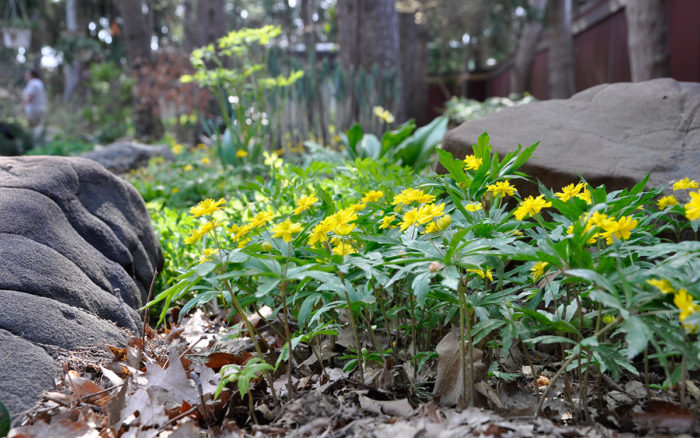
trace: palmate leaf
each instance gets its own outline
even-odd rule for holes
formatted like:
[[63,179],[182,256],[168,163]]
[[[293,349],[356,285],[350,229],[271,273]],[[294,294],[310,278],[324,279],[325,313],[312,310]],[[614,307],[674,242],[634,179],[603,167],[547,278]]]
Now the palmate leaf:
[[648,327],[641,318],[634,316],[629,316],[622,324],[622,328],[626,331],[625,340],[628,346],[627,351],[627,357],[630,361],[645,349],[651,337],[651,333]]

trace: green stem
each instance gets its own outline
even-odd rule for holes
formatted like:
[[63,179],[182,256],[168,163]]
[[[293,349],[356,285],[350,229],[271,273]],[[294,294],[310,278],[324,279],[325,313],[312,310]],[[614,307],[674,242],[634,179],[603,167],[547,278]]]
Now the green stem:
[[358,365],[361,380],[364,384],[364,363],[362,354],[361,345],[359,338],[358,331],[354,316],[352,309],[351,302],[347,289],[344,282],[344,275],[339,272],[338,274],[342,284],[343,284],[343,290],[346,301],[348,308],[348,313],[351,326],[353,332],[356,350]]

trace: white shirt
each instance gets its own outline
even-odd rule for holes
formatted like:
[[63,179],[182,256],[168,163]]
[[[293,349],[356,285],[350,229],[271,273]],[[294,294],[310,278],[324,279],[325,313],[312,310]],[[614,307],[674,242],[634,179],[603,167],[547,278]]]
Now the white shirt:
[[[43,82],[37,78],[32,78],[27,84],[23,91],[23,98],[25,102],[25,111],[30,116],[44,113],[46,109],[46,95]],[[30,95],[33,96],[31,102],[27,102]]]

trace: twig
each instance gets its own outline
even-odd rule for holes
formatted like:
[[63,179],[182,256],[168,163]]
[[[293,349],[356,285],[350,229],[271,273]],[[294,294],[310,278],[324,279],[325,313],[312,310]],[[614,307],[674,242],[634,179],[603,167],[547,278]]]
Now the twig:
[[176,422],[180,419],[185,417],[189,415],[195,411],[200,407],[196,406],[195,406],[183,413],[173,418],[167,422],[159,429],[158,430],[156,434],[157,435],[164,431],[171,424]]
[[[146,327],[148,324],[150,312],[150,308],[146,308],[144,311],[141,344],[141,350],[142,352],[145,346]],[[148,294],[146,304],[151,301],[153,290],[154,292],[155,281],[158,275],[159,275],[159,271],[156,269],[150,285]]]

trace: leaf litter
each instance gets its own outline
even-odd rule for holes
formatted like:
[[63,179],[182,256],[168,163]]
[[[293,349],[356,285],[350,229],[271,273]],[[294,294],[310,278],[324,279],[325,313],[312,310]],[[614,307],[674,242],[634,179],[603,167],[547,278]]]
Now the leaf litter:
[[[393,358],[366,369],[365,382],[358,382],[334,357],[353,345],[343,346],[346,337],[325,339],[321,365],[309,347],[295,349],[296,366],[293,372],[294,395],[288,396],[284,364],[274,373],[272,384],[282,402],[277,403],[265,378],[252,379],[249,392],[241,396],[234,385],[228,385],[215,400],[220,368],[231,365],[243,366],[257,355],[241,323],[227,325],[225,315],[206,315],[199,309],[179,323],[155,331],[146,326],[144,338],[131,338],[127,347],[114,346],[63,353],[65,372],[54,391],[46,392],[34,408],[16,420],[8,437],[98,437],[102,438],[319,436],[330,437],[368,436],[377,438],[490,436],[499,437],[597,437],[654,436],[671,433],[677,436],[693,436],[700,432],[693,413],[668,396],[648,400],[642,383],[631,379],[624,387],[611,382],[613,389],[598,395],[591,408],[595,422],[577,425],[572,421],[576,395],[570,382],[558,381],[549,392],[540,417],[534,415],[539,399],[550,384],[551,370],[557,366],[531,368],[521,364],[519,378],[510,382],[487,378],[487,368],[493,356],[474,348],[474,399],[477,407],[465,407],[462,367],[471,375],[470,365],[462,363],[458,336],[450,330],[437,346],[438,362],[424,367],[416,381],[410,377],[414,371],[409,361],[397,364]],[[274,363],[284,343],[264,319],[255,323],[271,350],[264,353],[267,363]],[[697,406],[700,390],[689,379],[686,390]],[[266,319],[272,312],[264,309]]]

